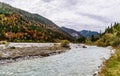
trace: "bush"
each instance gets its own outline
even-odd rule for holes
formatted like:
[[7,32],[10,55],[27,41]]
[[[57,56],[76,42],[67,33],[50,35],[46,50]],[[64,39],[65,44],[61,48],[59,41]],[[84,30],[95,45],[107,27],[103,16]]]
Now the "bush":
[[95,43],[90,40],[91,39],[86,39],[85,43],[89,45],[93,45]]
[[0,44],[8,44],[8,42],[6,41],[0,41]]
[[116,38],[113,42],[112,46],[117,46],[115,47],[120,46],[120,38],[117,38],[116,36]]
[[95,44],[99,46],[104,46],[102,47],[106,46],[103,40],[104,39],[100,39],[96,41]]
[[69,43],[71,43],[67,40],[62,40],[61,43],[61,47],[69,48],[70,47]]
[[114,41],[115,39],[116,41],[116,36],[112,34],[107,34],[109,33],[106,34],[100,38],[100,39],[95,42],[95,44],[97,44],[99,46],[112,46]]

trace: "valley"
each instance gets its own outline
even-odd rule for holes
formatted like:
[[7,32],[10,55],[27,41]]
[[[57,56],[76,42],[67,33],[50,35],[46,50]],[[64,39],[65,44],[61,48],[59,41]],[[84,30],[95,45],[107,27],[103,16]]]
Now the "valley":
[[[120,23],[116,22],[111,19],[95,14],[93,15],[89,13],[76,12],[73,16],[73,14],[75,10],[71,12],[71,9],[66,15],[65,11],[59,11],[62,9],[58,9],[54,12],[54,16],[52,11],[46,11],[50,9],[49,6],[45,9],[44,13],[48,12],[47,13],[48,15],[51,19],[55,20],[55,23],[49,19],[48,19],[37,13],[32,13],[10,5],[2,2],[0,2],[0,76],[54,76],[106,76],[120,76]],[[56,11],[60,12],[58,16],[60,16],[61,17],[57,17]],[[53,8],[53,9],[57,8],[57,5]],[[38,12],[41,12],[41,14],[43,9]],[[37,10],[37,7],[33,8]],[[70,28],[66,26],[70,26],[72,28]],[[87,20],[90,22],[88,23],[87,24]],[[89,19],[85,19],[83,18],[88,18]],[[110,21],[112,21],[111,23],[110,25]],[[103,28],[105,28],[104,32]],[[65,18],[62,20],[60,19]],[[85,29],[80,29],[83,28]]]

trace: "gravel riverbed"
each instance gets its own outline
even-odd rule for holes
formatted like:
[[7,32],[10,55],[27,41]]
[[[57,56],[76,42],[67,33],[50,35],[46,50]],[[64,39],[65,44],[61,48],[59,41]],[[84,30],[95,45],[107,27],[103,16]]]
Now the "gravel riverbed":
[[97,76],[97,73],[100,69],[104,61],[108,59],[110,57],[113,52],[110,48],[105,48],[93,46],[85,46],[88,48],[82,48],[83,45],[75,44],[71,44],[71,49],[68,51],[64,53],[50,56],[41,58],[37,58],[26,60],[19,61],[14,63],[5,64],[0,66],[0,76],[92,76],[96,74]]

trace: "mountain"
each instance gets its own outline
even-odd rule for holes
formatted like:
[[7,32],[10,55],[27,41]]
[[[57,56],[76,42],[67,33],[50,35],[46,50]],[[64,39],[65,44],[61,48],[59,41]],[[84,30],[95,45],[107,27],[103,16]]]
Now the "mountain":
[[73,37],[77,39],[81,37],[83,36],[78,32],[75,30],[69,28],[63,27],[61,27],[63,30]]
[[83,36],[87,38],[91,38],[93,34],[94,36],[99,35],[99,33],[94,31],[83,30],[78,32]]
[[84,37],[89,38],[93,37],[92,36],[92,35],[97,36],[95,35],[99,35],[99,33],[94,31],[90,31],[86,30],[78,31],[68,28],[64,27],[61,27],[63,30],[73,37],[77,38],[77,39],[84,36]]
[[7,4],[3,3],[0,2],[0,40],[17,41],[30,41],[47,42],[53,42],[57,40],[67,39],[71,41],[73,40],[73,38],[65,32],[59,27],[54,23],[46,18],[43,17],[37,14],[33,14],[19,9],[13,7]]

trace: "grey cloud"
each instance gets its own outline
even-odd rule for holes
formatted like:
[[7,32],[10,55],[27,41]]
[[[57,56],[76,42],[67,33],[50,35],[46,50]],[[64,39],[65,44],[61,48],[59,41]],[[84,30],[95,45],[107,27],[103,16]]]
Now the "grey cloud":
[[[96,25],[86,24],[75,24],[71,25],[67,25],[65,26],[71,28],[71,26],[73,30],[74,29],[78,31],[83,30],[91,30],[92,28],[92,30],[100,32],[100,30],[103,31],[104,31],[104,27]],[[102,29],[103,30],[101,30],[101,29]]]
[[48,2],[48,3],[54,0],[43,0],[41,1]]
[[104,23],[109,23],[114,21],[106,17],[96,15],[87,13],[79,13],[80,15],[85,16],[86,16],[95,20],[96,20],[100,21]]
[[78,0],[66,0],[67,3],[71,5],[69,6],[76,5],[78,2]]

